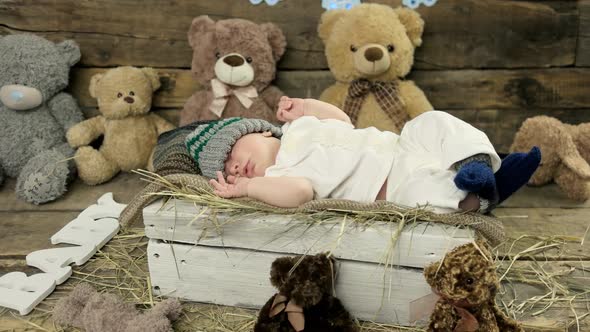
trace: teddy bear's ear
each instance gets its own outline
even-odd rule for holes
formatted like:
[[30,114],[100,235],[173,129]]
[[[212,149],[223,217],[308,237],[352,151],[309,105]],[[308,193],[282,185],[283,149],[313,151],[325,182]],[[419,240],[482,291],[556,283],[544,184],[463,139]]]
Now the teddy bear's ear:
[[281,257],[274,260],[271,266],[270,280],[272,285],[278,288],[280,288],[283,284],[288,278],[289,272],[295,263],[295,258],[291,257]]
[[98,85],[100,81],[104,76],[104,74],[96,74],[91,78],[89,86],[89,92],[92,98],[97,98],[97,95]]
[[56,45],[66,62],[70,67],[74,65],[79,61],[81,57],[81,53],[79,47],[75,41],[71,40],[66,40]]
[[441,262],[434,262],[425,267],[424,271],[423,273],[427,282],[430,286],[434,287],[434,284],[439,267],[439,266]]
[[152,86],[152,91],[156,91],[161,85],[158,73],[155,69],[147,67],[141,69],[141,70],[149,80]]
[[318,27],[318,33],[320,38],[325,42],[329,37],[331,33],[336,22],[348,12],[344,9],[338,9],[336,10],[332,10],[324,12],[321,16],[320,21]]
[[276,25],[272,23],[265,23],[260,25],[263,31],[266,32],[269,43],[272,47],[273,57],[276,62],[281,58],[284,53],[286,49],[286,39],[281,29]]
[[558,153],[564,165],[576,174],[581,177],[585,179],[590,179],[590,166],[586,160],[582,158],[575,144],[571,135],[564,130],[562,130],[562,134],[560,135]]
[[406,8],[401,7],[395,9],[401,23],[405,26],[407,34],[414,47],[419,47],[422,43],[421,37],[423,33],[424,29],[424,22],[420,16],[416,11]]
[[215,21],[214,21],[206,15],[202,15],[193,19],[191,26],[188,32],[188,40],[191,47],[197,47],[198,35],[215,31]]

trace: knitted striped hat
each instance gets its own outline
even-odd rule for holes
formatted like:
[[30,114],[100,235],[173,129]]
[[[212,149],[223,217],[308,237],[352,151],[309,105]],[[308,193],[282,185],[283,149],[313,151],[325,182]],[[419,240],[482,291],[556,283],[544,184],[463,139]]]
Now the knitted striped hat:
[[254,133],[270,132],[275,138],[280,138],[282,133],[280,128],[264,120],[258,119],[249,119],[234,117],[211,122],[207,124],[200,125],[190,134],[186,138],[185,143],[190,155],[196,162],[203,176],[210,178],[216,178],[216,172],[220,171],[224,172],[224,165],[234,144],[238,139],[247,134]]

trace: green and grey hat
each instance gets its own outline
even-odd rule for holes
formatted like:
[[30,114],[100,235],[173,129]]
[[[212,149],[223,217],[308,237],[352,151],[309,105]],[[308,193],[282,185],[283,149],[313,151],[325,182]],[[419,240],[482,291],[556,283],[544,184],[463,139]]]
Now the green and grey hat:
[[220,120],[201,125],[186,137],[185,143],[190,155],[196,162],[203,175],[208,178],[216,178],[216,171],[224,171],[224,165],[235,142],[243,136],[252,133],[270,132],[274,137],[279,138],[283,135],[280,128],[264,120],[258,119],[250,119],[235,117]]

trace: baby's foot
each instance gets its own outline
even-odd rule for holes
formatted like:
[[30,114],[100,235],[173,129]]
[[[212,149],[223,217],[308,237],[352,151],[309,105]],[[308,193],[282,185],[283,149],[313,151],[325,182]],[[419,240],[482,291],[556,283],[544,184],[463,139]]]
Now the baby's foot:
[[496,186],[493,170],[484,162],[478,161],[473,161],[465,164],[459,169],[454,179],[456,186],[460,189],[471,193],[475,193],[482,197],[489,199],[493,198]]
[[527,153],[514,153],[510,154],[502,160],[501,167],[495,174],[495,178],[499,195],[499,202],[503,201],[527,183],[539,165],[541,160],[541,152],[539,148],[535,146]]

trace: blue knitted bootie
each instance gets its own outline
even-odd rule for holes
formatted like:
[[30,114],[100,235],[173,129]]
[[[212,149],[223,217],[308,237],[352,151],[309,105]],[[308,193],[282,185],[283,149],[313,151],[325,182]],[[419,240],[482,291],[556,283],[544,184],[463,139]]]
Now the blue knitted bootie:
[[481,197],[487,199],[493,199],[496,191],[496,182],[492,168],[484,162],[480,161],[471,161],[461,166],[454,179],[454,182],[459,189],[472,193],[476,193]]
[[541,160],[541,152],[539,148],[535,146],[527,153],[514,153],[510,154],[503,159],[500,168],[495,174],[495,178],[499,196],[499,202],[502,202],[527,183],[539,165]]

